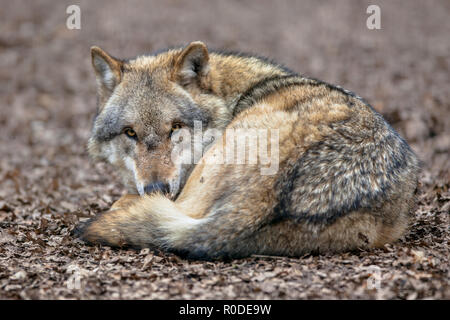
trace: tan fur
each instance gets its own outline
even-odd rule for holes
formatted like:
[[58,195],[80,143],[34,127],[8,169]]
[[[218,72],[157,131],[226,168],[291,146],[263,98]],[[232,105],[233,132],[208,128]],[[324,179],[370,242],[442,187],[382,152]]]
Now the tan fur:
[[[140,197],[126,197],[118,201],[109,212],[99,215],[77,230],[77,234],[88,242],[119,246],[156,247],[191,257],[210,259],[264,254],[297,256],[310,252],[334,252],[382,246],[401,237],[408,225],[417,180],[418,160],[407,145],[370,106],[360,98],[342,89],[314,80],[300,77],[280,67],[257,58],[209,52],[201,42],[195,42],[182,49],[170,50],[155,56],[144,56],[128,61],[117,61],[98,48],[93,49],[93,59],[100,57],[115,75],[119,65],[122,71],[115,79],[116,87],[109,93],[103,89],[101,74],[97,69],[99,88],[99,112],[89,144],[90,153],[97,158],[106,159],[120,170],[131,192],[143,191],[143,185],[160,181],[170,183],[171,190],[165,195],[158,192]],[[278,129],[278,173],[270,175],[261,175],[261,158],[257,156],[258,164],[211,164],[210,160],[220,155],[229,142],[227,129]],[[193,130],[190,121],[201,120],[209,128],[215,128],[224,133],[209,149],[198,164],[184,167],[177,166],[168,159],[174,146],[168,137],[174,122],[183,121],[186,130]],[[138,138],[131,140],[114,127],[133,126]]]

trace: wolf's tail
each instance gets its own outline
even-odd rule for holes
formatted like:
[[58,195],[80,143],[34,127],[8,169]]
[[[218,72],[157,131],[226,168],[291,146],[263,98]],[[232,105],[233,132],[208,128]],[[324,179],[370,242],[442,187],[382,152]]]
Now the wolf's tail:
[[245,245],[249,238],[261,224],[253,218],[248,220],[241,216],[237,219],[226,213],[218,213],[198,219],[187,215],[176,203],[159,194],[141,197],[135,204],[126,209],[119,209],[99,214],[85,223],[80,225],[74,230],[74,234],[90,244],[99,244],[116,247],[157,248],[172,252],[185,257],[195,259],[220,259],[244,257],[254,252],[254,245],[249,246]]

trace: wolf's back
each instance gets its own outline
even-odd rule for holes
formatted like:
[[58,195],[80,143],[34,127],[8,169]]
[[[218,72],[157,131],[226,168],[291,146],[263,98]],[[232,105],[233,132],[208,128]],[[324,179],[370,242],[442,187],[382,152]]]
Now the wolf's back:
[[[229,124],[228,129],[247,127],[258,128],[281,128],[279,140],[279,171],[274,175],[262,176],[257,165],[206,165],[208,157],[227,143],[225,137],[209,150],[200,164],[196,166],[179,198],[174,202],[158,195],[146,197],[128,210],[107,213],[101,216],[103,229],[91,229],[91,233],[85,233],[85,239],[97,242],[96,236],[109,232],[107,244],[120,238],[122,243],[140,247],[158,247],[195,259],[239,258],[253,254],[284,255],[300,255],[311,252],[334,252],[379,246],[399,238],[407,228],[417,182],[418,160],[406,143],[376,112],[359,100],[323,87],[315,99],[289,105],[274,91],[271,105],[267,96],[255,101],[255,106],[244,110]],[[289,95],[306,95],[304,84],[298,83],[291,88]],[[327,92],[326,99],[319,98]]]

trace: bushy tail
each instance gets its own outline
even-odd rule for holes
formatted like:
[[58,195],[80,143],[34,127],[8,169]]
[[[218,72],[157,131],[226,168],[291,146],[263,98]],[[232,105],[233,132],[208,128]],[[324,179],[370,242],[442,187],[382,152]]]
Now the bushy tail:
[[243,257],[250,254],[249,247],[242,242],[254,231],[254,224],[247,225],[240,219],[235,221],[225,213],[218,214],[198,219],[191,217],[184,213],[176,203],[159,194],[142,197],[133,205],[126,209],[118,209],[99,214],[85,223],[81,223],[74,231],[74,234],[90,244],[99,244],[116,247],[156,248],[172,252],[188,258],[199,259],[218,259]]

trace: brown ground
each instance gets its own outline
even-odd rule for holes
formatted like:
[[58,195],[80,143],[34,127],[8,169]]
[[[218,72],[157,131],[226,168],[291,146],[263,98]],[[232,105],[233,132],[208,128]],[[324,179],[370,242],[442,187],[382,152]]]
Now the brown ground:
[[[66,9],[71,1],[3,1],[0,13],[0,274],[0,299],[109,298],[215,298],[220,299],[251,298],[296,299],[351,298],[450,299],[449,271],[450,145],[450,44],[449,1],[289,1],[190,1],[173,0],[155,2],[81,1],[82,30],[69,30],[65,27]],[[383,249],[336,255],[287,258],[254,257],[227,263],[186,261],[172,255],[157,254],[144,250],[138,252],[85,246],[68,235],[79,219],[106,210],[124,191],[117,178],[107,166],[90,162],[85,147],[95,109],[95,81],[90,67],[89,46],[96,44],[122,58],[185,42],[201,39],[211,46],[248,51],[271,57],[302,73],[343,86],[368,99],[410,143],[424,163],[418,199],[419,204],[411,230],[402,240]],[[368,30],[365,26],[368,3],[381,5],[382,30]],[[376,276],[381,279],[379,290],[367,287]],[[78,279],[81,289],[72,288]],[[370,266],[379,266],[378,273]]]

